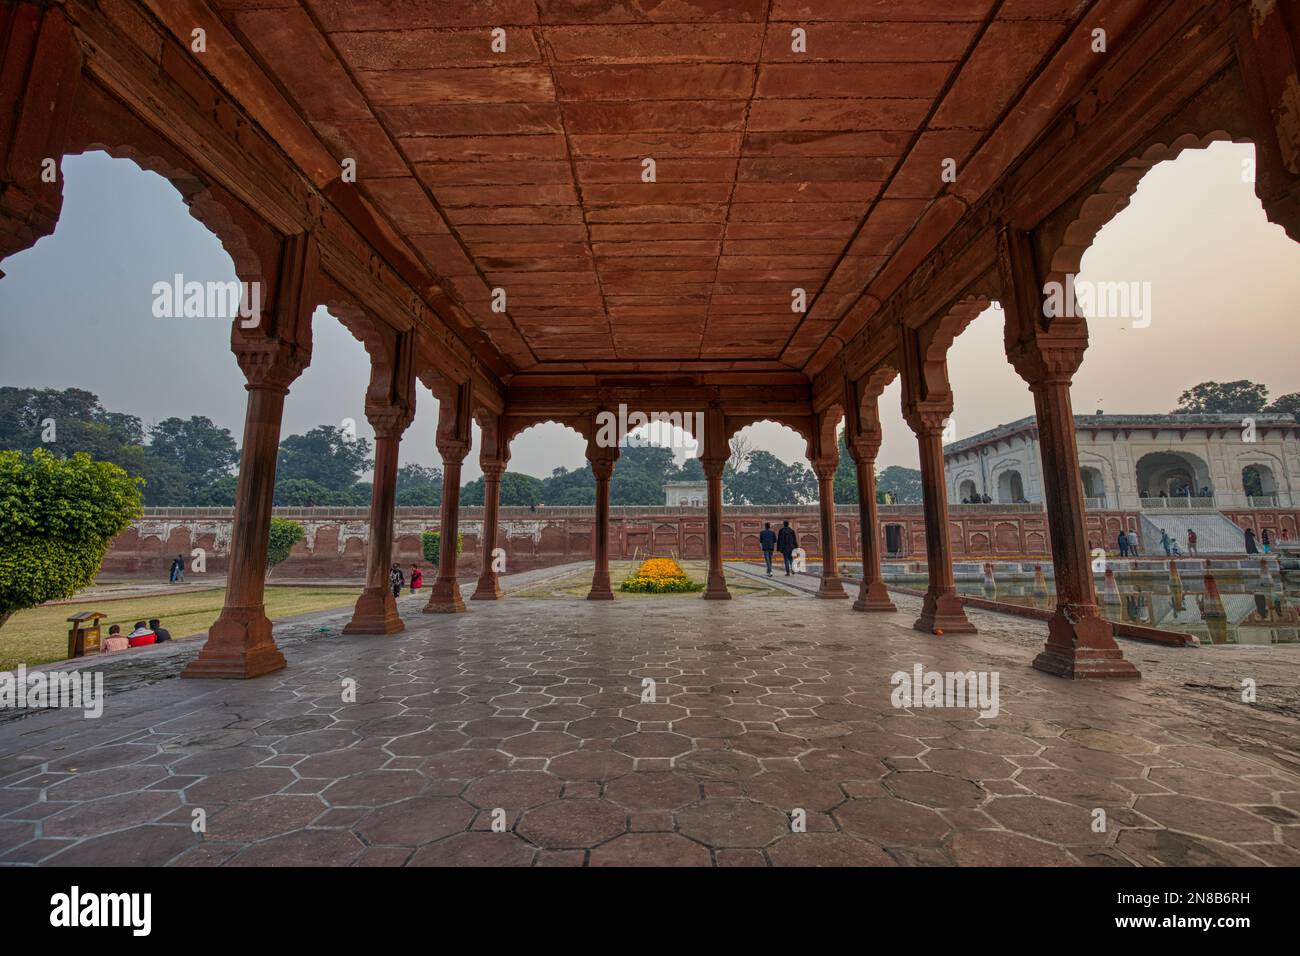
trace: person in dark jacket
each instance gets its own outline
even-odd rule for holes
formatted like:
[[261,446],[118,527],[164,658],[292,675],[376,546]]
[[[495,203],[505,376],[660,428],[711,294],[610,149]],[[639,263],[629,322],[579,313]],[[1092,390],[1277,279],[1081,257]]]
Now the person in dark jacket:
[[390,585],[394,598],[399,598],[405,582],[405,577],[401,568],[398,564],[394,563],[391,567],[390,572]]
[[1123,530],[1118,533],[1118,544],[1121,557],[1128,557],[1128,543],[1126,534]]
[[1244,535],[1245,539],[1245,545],[1247,553],[1254,554],[1258,553],[1255,534],[1253,528],[1248,527],[1245,531]]
[[788,576],[792,574],[792,555],[797,547],[797,538],[788,521],[783,521],[782,527],[777,536],[776,547],[783,557],[785,573]]
[[169,579],[169,583],[177,583],[183,581],[184,565],[184,560],[182,555],[178,554],[174,559],[170,566]]
[[776,533],[772,531],[770,523],[765,522],[764,527],[759,536],[759,541],[763,554],[766,567],[766,572],[768,576],[772,576],[772,568],[773,552],[775,548],[777,539]]
[[156,643],[163,643],[173,640],[169,631],[161,626],[159,619],[151,619],[148,623],[149,627],[154,633],[156,637]]

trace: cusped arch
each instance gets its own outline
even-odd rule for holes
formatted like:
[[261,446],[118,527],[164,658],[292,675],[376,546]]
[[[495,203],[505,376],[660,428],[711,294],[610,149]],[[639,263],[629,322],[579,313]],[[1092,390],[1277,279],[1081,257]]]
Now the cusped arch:
[[743,429],[752,425],[767,422],[789,428],[801,436],[805,442],[805,457],[811,459],[817,442],[817,425],[813,416],[785,416],[777,417],[766,414],[755,414],[751,415],[726,415],[724,423],[725,439],[728,445],[736,434]]
[[592,424],[589,418],[584,416],[538,415],[518,415],[508,414],[500,418],[500,437],[503,445],[507,450],[515,439],[532,428],[545,424],[556,424],[576,432],[589,442],[592,440]]
[[1248,137],[1234,136],[1225,130],[1219,129],[1200,135],[1189,132],[1167,143],[1152,144],[1138,154],[1118,164],[1102,179],[1097,188],[1080,202],[1074,218],[1062,229],[1060,242],[1050,252],[1045,282],[1064,286],[1068,276],[1079,274],[1082,259],[1103,227],[1128,206],[1139,183],[1149,170],[1160,163],[1175,159],[1185,150],[1205,148],[1216,142],[1252,142]]

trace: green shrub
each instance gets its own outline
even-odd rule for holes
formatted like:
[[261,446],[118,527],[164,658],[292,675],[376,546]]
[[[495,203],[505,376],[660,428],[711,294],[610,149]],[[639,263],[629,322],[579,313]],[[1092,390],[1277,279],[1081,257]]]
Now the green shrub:
[[91,459],[90,455],[80,452],[65,460],[38,448],[29,455],[16,451],[0,452],[0,625],[15,612],[49,601],[67,598],[93,582],[110,542],[141,514],[141,479],[131,477],[116,465]]
[[[425,531],[422,535],[422,549],[424,557],[433,564],[439,564],[440,550],[440,531]],[[458,556],[463,552],[463,534],[458,531],[456,552]]]
[[281,518],[272,518],[268,545],[267,562],[268,570],[288,558],[294,545],[304,538],[305,532],[301,524],[295,521]]

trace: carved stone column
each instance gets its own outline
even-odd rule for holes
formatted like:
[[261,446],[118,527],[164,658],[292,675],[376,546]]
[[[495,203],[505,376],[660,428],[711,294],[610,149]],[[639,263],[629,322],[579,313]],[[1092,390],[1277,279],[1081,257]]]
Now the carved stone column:
[[896,611],[895,606],[889,596],[881,575],[881,551],[876,502],[875,462],[881,441],[878,433],[874,441],[861,437],[849,442],[848,447],[854,459],[859,495],[859,514],[861,531],[863,572],[858,596],[852,607],[858,611]]
[[314,306],[311,291],[318,269],[318,248],[309,233],[285,238],[269,309],[264,308],[255,325],[246,330],[237,316],[232,329],[232,348],[245,375],[248,398],[234,510],[227,583],[222,612],[210,629],[203,649],[181,674],[188,678],[251,678],[282,668],[286,663],[274,640],[263,602],[279,440],[284,402],[290,385],[309,363],[311,351],[310,322]]
[[484,513],[481,539],[482,557],[482,568],[472,600],[496,600],[502,597],[493,553],[495,549],[498,532],[498,515],[500,482],[506,466],[503,461],[481,462],[484,480]]
[[436,444],[443,461],[443,484],[440,511],[440,542],[438,575],[424,609],[424,613],[457,613],[466,611],[457,580],[457,547],[459,539],[459,496],[463,461],[470,449],[470,393],[468,383],[458,387],[454,394],[440,399],[439,422]]
[[702,596],[706,599],[731,599],[726,583],[722,552],[722,530],[723,508],[722,476],[726,465],[726,458],[703,458],[702,465],[707,479],[707,531],[706,535],[708,559],[707,584]]
[[951,405],[932,405],[909,409],[905,418],[918,439],[929,580],[921,615],[914,624],[915,629],[930,633],[974,633],[976,629],[966,616],[962,602],[957,595],[952,565],[952,551],[948,520],[942,445],[944,423],[951,413]]
[[835,527],[834,478],[839,458],[829,459],[823,458],[811,462],[817,478],[819,490],[819,508],[822,548],[822,573],[816,597],[829,599],[848,598],[839,573]]
[[394,525],[397,472],[401,436],[411,419],[407,409],[395,406],[384,408],[367,408],[367,416],[375,432],[375,459],[370,516],[366,585],[355,606],[353,618],[344,628],[344,634],[387,634],[401,632],[404,628],[389,581],[395,537]]
[[593,527],[593,555],[594,565],[591,588],[587,600],[613,600],[609,570],[610,504],[610,485],[619,449],[589,448],[588,455],[595,478],[595,511]]
[[1125,660],[1114,639],[1112,624],[1100,616],[1092,574],[1081,478],[1069,386],[1087,347],[1087,327],[1082,319],[1056,317],[1044,328],[1043,288],[1030,235],[1007,228],[1000,234],[1000,266],[1005,289],[1004,306],[1007,316],[1006,344],[1009,361],[1029,385],[1034,396],[1057,599],[1056,610],[1050,621],[1047,645],[1033,662],[1034,668],[1065,677],[1140,677],[1136,667]]

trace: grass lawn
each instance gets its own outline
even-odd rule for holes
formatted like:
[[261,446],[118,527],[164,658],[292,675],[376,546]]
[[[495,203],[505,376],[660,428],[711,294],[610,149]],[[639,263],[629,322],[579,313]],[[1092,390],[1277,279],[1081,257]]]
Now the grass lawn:
[[[531,589],[511,593],[510,598],[522,597],[527,598],[586,597],[591,585],[591,571],[581,571],[565,577],[542,583]],[[619,586],[639,566],[639,562],[623,561],[610,561],[611,586],[616,600],[700,599],[702,592],[687,593],[653,594],[620,591]],[[746,577],[726,573],[727,587],[734,597],[751,596],[788,597],[786,592]],[[702,582],[707,580],[707,563],[702,561],[678,562],[692,579]]]
[[[135,621],[157,617],[176,639],[205,632],[218,616],[222,607],[224,587],[209,590],[176,594],[163,594],[110,601],[87,599],[85,603],[65,604],[53,607],[40,607],[17,613],[0,629],[0,670],[11,670],[23,662],[29,666],[65,659],[67,650],[67,617],[84,610],[100,611],[110,615],[102,621],[102,635],[106,637],[109,624],[120,624],[124,633],[130,632]],[[360,588],[300,586],[267,586],[265,594],[266,611],[271,620],[352,605],[360,593]]]

